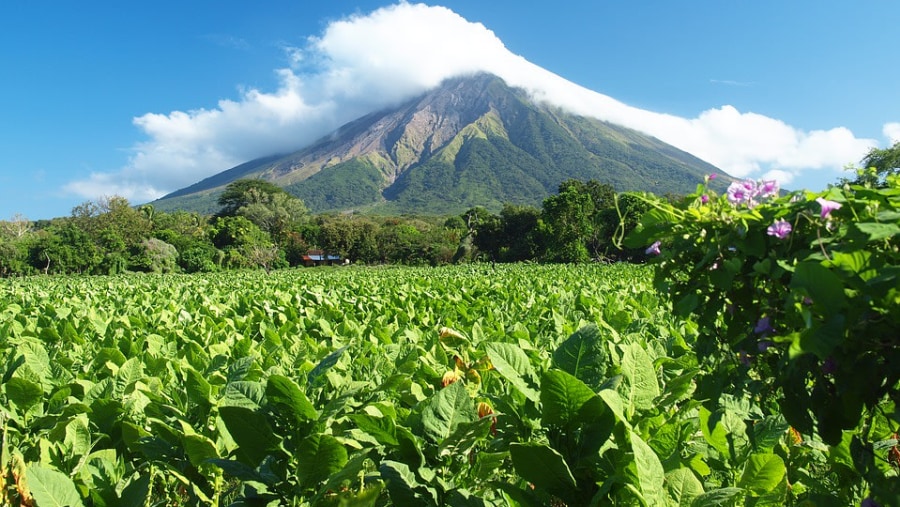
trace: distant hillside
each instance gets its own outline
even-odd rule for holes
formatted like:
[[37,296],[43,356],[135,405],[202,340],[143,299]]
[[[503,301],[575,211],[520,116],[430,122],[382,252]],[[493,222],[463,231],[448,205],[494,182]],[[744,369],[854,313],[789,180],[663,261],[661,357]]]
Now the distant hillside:
[[635,190],[681,193],[692,192],[706,174],[721,171],[694,156],[642,133],[595,119],[573,115],[556,108],[532,102],[524,91],[507,86],[502,79],[487,73],[469,77],[451,79],[427,93],[396,108],[373,113],[352,122],[307,147],[288,155],[274,155],[245,163],[165,196],[154,203],[161,210],[185,209],[204,212],[216,212],[216,197],[229,182],[242,178],[260,178],[273,182],[302,199],[313,212],[353,209],[389,213],[458,213],[478,204],[496,210],[505,202],[539,205],[544,198],[556,192],[559,183],[567,179],[593,179],[613,185],[618,191]]

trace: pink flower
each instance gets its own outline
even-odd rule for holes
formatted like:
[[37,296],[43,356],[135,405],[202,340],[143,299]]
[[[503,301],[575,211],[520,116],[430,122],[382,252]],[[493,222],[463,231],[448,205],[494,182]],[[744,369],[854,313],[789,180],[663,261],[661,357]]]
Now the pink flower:
[[768,198],[773,197],[777,195],[779,191],[779,186],[777,180],[770,180],[766,181],[762,181],[759,187],[759,193],[760,197],[764,198]]
[[709,197],[707,194],[703,194],[701,197],[701,203],[703,204],[707,204],[709,201]]
[[752,197],[752,189],[749,188],[746,181],[744,182],[734,182],[730,184],[727,190],[727,198],[730,203],[735,204],[740,204],[750,200]]
[[656,241],[645,250],[646,255],[660,255],[661,253],[660,247],[661,243],[661,241]]
[[730,203],[734,205],[746,204],[749,208],[753,208],[757,203],[756,198],[760,192],[759,188],[754,180],[747,179],[739,182],[734,182],[730,184],[727,190],[727,197]]
[[824,219],[828,218],[831,212],[835,210],[840,209],[842,206],[839,202],[831,201],[820,197],[815,200],[821,205],[821,218]]
[[716,179],[717,178],[717,174],[716,173],[712,173],[708,176],[708,180],[711,181]]
[[767,234],[775,237],[782,240],[788,237],[792,230],[791,224],[783,219],[777,220],[771,225],[767,228]]

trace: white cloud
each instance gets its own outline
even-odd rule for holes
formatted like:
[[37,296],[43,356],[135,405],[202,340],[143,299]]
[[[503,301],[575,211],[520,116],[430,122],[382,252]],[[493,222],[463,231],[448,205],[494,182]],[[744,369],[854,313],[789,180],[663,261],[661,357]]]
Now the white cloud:
[[884,125],[883,128],[883,134],[890,142],[892,144],[900,142],[900,122],[892,122]]
[[[244,90],[237,100],[221,100],[216,108],[164,114],[148,113],[133,121],[149,138],[136,146],[127,166],[114,173],[92,174],[89,179],[70,183],[65,190],[85,197],[118,194],[135,201],[152,199],[254,158],[298,149],[343,124],[375,109],[404,100],[440,83],[444,78],[480,71],[494,72],[512,85],[525,88],[538,100],[545,100],[575,112],[641,130],[696,155],[737,177],[774,177],[786,185],[803,172],[825,169],[835,173],[848,162],[857,161],[876,141],[858,138],[842,127],[804,132],[780,120],[726,106],[706,110],[693,119],[639,109],[578,86],[509,52],[494,33],[479,23],[472,23],[446,8],[404,2],[363,15],[355,15],[329,24],[320,36],[309,38],[304,48],[284,47],[291,67],[277,70],[279,85],[275,91]],[[900,138],[900,122],[885,125],[885,136]]]

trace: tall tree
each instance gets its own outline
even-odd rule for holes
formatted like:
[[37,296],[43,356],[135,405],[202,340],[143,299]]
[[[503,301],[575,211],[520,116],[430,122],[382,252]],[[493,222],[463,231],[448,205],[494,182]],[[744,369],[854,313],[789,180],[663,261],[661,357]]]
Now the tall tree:
[[286,193],[282,188],[270,182],[258,179],[238,179],[227,185],[225,189],[216,202],[222,207],[217,216],[231,216],[236,215],[239,209],[258,200],[260,195],[272,195],[282,193]]
[[516,262],[536,259],[543,245],[539,237],[539,229],[541,214],[540,210],[531,206],[506,204],[500,212],[500,241],[501,245],[500,256],[504,262]]
[[568,180],[560,185],[558,194],[545,199],[543,203],[543,210],[542,215],[547,241],[546,259],[555,262],[586,262],[590,260],[590,254],[586,246],[586,240],[591,237],[594,231],[594,223],[593,218],[595,209],[594,198],[583,183],[572,180]]
[[254,188],[252,188],[246,192],[247,203],[236,210],[236,215],[245,217],[264,231],[268,233],[276,245],[283,244],[289,231],[307,217],[308,211],[302,200],[284,192],[273,193],[269,194]]

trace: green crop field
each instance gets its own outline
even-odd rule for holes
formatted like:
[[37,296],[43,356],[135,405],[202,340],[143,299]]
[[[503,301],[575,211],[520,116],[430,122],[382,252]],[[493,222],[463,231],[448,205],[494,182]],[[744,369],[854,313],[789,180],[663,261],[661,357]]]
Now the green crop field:
[[599,266],[473,265],[441,268],[344,268],[193,275],[137,275],[118,277],[38,277],[0,280],[0,426],[3,430],[0,505],[58,505],[573,505],[785,505],[803,497],[838,506],[841,467],[853,467],[849,441],[839,453],[789,427],[765,389],[736,354],[697,355],[697,326],[673,316],[670,304],[653,290],[651,269],[632,265]]

